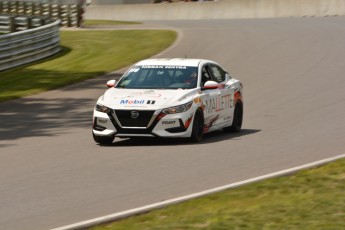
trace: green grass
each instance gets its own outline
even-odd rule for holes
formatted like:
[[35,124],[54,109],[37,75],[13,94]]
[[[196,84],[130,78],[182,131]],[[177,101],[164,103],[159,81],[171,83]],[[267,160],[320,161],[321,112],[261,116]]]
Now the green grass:
[[61,31],[61,39],[62,51],[57,55],[43,61],[1,72],[0,73],[0,102],[6,101],[72,84],[90,78],[127,66],[135,62],[153,55],[168,47],[176,38],[176,33],[172,31]]
[[319,230],[317,229],[338,230],[345,229],[345,160],[343,159],[324,166],[299,172],[293,175],[270,179],[223,192],[196,199],[163,209],[157,210],[141,215],[125,219],[114,223],[92,228],[94,230],[135,230],[139,229],[160,230],[185,230],[208,229],[220,230],[243,229],[302,229]]
[[137,24],[141,24],[143,23],[137,22],[123,21],[119,21],[103,20],[85,20],[83,24],[85,26],[103,25],[130,25]]

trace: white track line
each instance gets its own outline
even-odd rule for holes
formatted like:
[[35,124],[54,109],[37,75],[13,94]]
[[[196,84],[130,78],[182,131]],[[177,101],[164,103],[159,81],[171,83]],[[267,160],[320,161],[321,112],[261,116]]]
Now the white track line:
[[285,175],[290,174],[303,169],[306,169],[318,166],[343,158],[345,158],[345,153],[337,156],[318,161],[303,165],[291,168],[257,177],[238,182],[215,188],[192,194],[168,200],[137,208],[104,216],[96,218],[73,224],[57,228],[50,230],[72,230],[85,228],[116,220],[138,214],[146,212],[178,203],[210,194],[218,192],[232,188],[259,181],[266,179]]

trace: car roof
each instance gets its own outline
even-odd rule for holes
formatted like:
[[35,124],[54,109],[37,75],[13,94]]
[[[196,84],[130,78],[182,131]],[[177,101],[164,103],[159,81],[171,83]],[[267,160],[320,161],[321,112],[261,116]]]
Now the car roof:
[[[196,67],[198,66],[200,62],[207,61],[209,60],[200,59],[196,59],[180,58],[172,58],[170,59],[149,59],[143,60],[135,64],[136,65],[154,65],[179,66],[191,66]],[[211,62],[210,60],[209,62]]]

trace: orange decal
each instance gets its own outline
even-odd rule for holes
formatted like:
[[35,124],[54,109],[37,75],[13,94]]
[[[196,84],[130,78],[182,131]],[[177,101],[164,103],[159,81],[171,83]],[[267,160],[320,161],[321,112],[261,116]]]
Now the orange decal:
[[237,93],[236,91],[234,95],[234,99],[235,105],[237,101],[241,99],[241,94],[238,90]]
[[193,102],[194,100],[194,103],[200,103],[201,102],[201,98],[199,97],[195,98],[194,98]]

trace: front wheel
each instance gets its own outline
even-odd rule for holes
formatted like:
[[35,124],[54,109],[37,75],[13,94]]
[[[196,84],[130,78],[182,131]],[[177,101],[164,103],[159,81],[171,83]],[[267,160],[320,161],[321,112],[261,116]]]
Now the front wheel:
[[191,139],[194,142],[199,142],[203,139],[204,131],[204,119],[202,111],[199,108],[195,113],[194,117],[192,130]]
[[112,144],[113,140],[114,140],[114,136],[98,136],[93,133],[93,138],[95,142],[101,145],[108,145]]
[[235,107],[234,114],[232,125],[224,128],[224,131],[231,132],[240,132],[242,126],[243,116],[243,104],[240,100],[236,105]]

